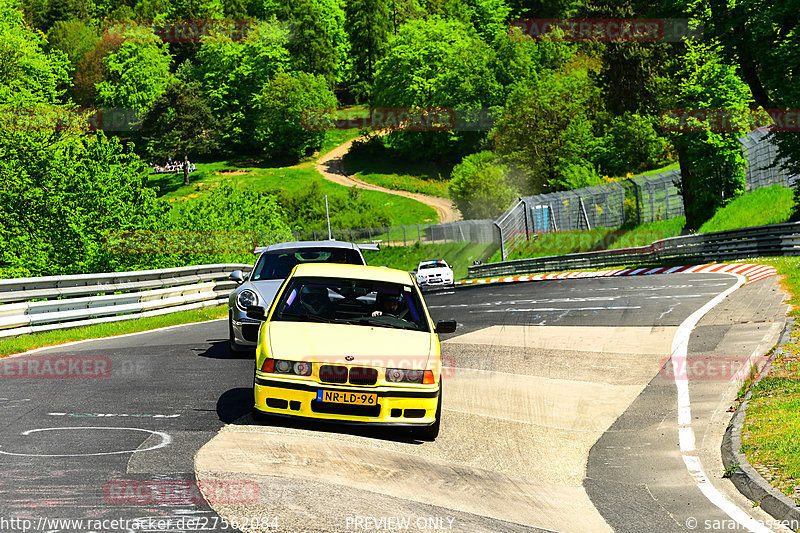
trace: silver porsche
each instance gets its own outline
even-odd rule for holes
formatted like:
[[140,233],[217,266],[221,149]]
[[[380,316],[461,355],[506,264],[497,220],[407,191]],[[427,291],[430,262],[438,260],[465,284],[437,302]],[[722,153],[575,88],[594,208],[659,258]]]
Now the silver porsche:
[[296,265],[307,263],[336,263],[366,265],[362,250],[378,250],[378,244],[357,244],[332,240],[324,241],[299,241],[282,243],[256,249],[255,253],[259,254],[252,270],[248,274],[238,270],[230,274],[230,279],[240,284],[229,296],[229,341],[231,351],[235,353],[254,349],[258,340],[258,333],[261,322],[247,317],[246,310],[248,306],[260,306],[268,308],[284,281]]

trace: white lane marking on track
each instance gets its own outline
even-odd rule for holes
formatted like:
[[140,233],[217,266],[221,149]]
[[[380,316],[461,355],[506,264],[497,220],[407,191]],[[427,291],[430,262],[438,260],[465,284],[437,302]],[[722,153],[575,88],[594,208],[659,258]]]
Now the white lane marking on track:
[[602,310],[614,310],[637,309],[641,309],[641,306],[608,306],[602,307],[564,308],[517,308],[474,310],[468,311],[471,313],[488,313],[511,312],[542,312],[579,311]]
[[107,337],[103,337],[74,341],[56,345],[38,348],[24,352],[7,356],[9,358],[19,357],[48,350],[60,349],[85,343],[103,340],[118,339],[147,334],[160,332],[189,326],[193,326],[228,320],[228,317],[206,321],[181,324],[143,331]]
[[28,430],[20,434],[24,436],[27,436],[33,433],[48,431],[75,430],[120,430],[144,432],[160,436],[162,441],[158,444],[147,448],[109,452],[103,452],[79,454],[32,454],[9,452],[0,450],[0,454],[13,456],[36,457],[81,457],[111,455],[134,453],[154,450],[168,446],[172,441],[172,437],[165,433],[141,428],[119,427],[95,427],[88,426],[84,427],[64,427],[44,428]]
[[[685,372],[689,338],[694,328],[703,316],[732,293],[746,283],[746,278],[738,274],[731,274],[737,277],[737,283],[712,299],[682,322],[677,331],[673,340],[671,356],[673,368],[684,368],[683,375],[675,374],[674,379],[678,394],[678,419],[680,448],[681,452],[695,451],[695,438],[691,425],[691,405],[688,384],[688,379]],[[765,527],[728,499],[712,485],[703,470],[699,457],[688,455],[682,452],[682,457],[687,469],[701,491],[711,503],[727,514],[733,520],[749,531],[757,533],[772,533],[771,529]]]

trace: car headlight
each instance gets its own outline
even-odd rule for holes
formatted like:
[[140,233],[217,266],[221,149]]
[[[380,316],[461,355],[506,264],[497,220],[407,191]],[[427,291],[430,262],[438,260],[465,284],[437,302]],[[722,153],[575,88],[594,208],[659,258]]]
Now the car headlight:
[[249,289],[245,289],[238,294],[237,299],[237,304],[241,310],[246,311],[248,306],[253,306],[258,305],[258,296],[256,292]]
[[429,371],[393,368],[387,368],[385,374],[387,382],[400,382],[426,384],[433,384],[433,373]]
[[304,361],[296,361],[267,359],[262,366],[261,371],[267,373],[288,374],[292,374],[300,376],[307,376],[311,375],[312,367],[312,363]]

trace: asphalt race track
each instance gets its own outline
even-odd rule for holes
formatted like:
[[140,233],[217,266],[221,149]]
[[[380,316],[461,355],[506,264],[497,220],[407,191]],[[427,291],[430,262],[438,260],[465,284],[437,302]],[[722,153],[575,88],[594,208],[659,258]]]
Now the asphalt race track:
[[[397,431],[264,421],[251,418],[253,360],[228,355],[225,320],[72,345],[4,361],[0,392],[0,532],[27,531],[429,531],[747,531],[707,496],[706,481],[728,502],[755,521],[769,518],[739,495],[722,474],[718,448],[737,383],[709,372],[690,378],[692,449],[679,440],[678,389],[665,368],[678,327],[695,311],[737,282],[733,276],[714,274],[677,274],[634,277],[564,280],[471,287],[425,295],[434,319],[457,318],[460,330],[440,338],[446,367],[442,430],[436,442],[418,442]],[[702,362],[721,354],[740,363],[755,353],[765,353],[778,339],[786,309],[774,277],[738,289],[701,320],[688,342],[688,356]],[[49,379],[44,367],[62,358],[89,368],[72,379]],[[203,495],[175,496],[175,487],[189,487],[196,478],[204,483]],[[681,454],[699,458],[705,478],[690,470]],[[165,486],[162,494],[136,492],[141,487]],[[52,523],[54,519],[83,519],[83,523]],[[135,526],[110,522],[146,519]],[[41,363],[36,369],[24,361],[30,358]]]

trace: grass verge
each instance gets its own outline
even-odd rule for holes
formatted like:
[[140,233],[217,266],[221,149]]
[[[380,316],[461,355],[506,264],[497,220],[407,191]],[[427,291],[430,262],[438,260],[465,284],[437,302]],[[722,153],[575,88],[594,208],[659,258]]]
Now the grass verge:
[[705,222],[700,228],[698,232],[703,233],[755,226],[781,223],[789,221],[794,207],[793,191],[780,185],[756,189],[752,192],[735,199],[723,208],[717,211],[712,218]]
[[37,333],[0,340],[0,357],[25,352],[33,349],[57,345],[80,340],[108,337],[162,328],[169,326],[199,322],[227,317],[228,313],[228,306],[224,305],[187,311],[183,311],[170,314],[111,323],[93,325],[71,329]]
[[472,265],[475,260],[486,261],[497,248],[497,244],[459,243],[423,244],[418,243],[408,246],[393,246],[383,247],[379,252],[365,252],[365,259],[369,265],[390,267],[408,271],[415,269],[420,262],[425,260],[444,259],[453,267],[455,279],[464,278],[467,274],[467,266]]
[[[800,324],[795,324],[789,342],[780,346],[768,375],[750,388],[752,394],[748,404],[742,435],[742,451],[753,466],[774,486],[800,504]],[[775,266],[779,275],[785,276],[781,283],[790,295],[793,308],[791,315],[800,317],[800,258],[784,257],[780,258],[762,258],[751,261]]]
[[[516,246],[508,255],[507,260],[568,254],[600,250],[646,246],[657,240],[680,235],[685,223],[684,216],[672,219],[644,224],[628,229],[597,228],[590,230],[549,233],[541,234],[531,241],[524,241]],[[499,251],[491,261],[500,261]]]

